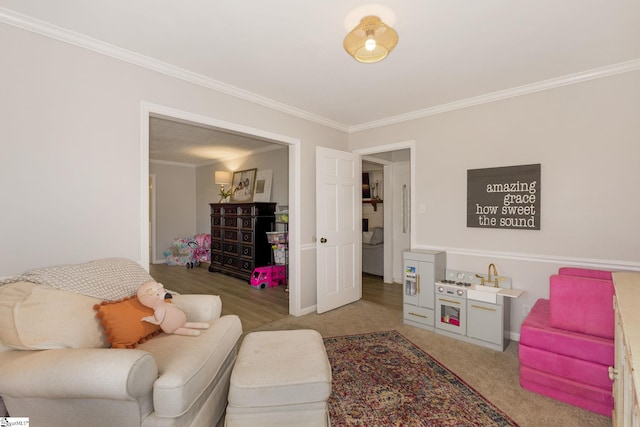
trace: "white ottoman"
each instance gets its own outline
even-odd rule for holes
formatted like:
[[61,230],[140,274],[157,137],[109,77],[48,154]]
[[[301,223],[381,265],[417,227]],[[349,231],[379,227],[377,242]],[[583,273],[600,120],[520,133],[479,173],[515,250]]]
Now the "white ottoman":
[[273,427],[292,426],[329,426],[329,418],[327,401],[331,393],[331,369],[321,335],[315,330],[258,331],[247,334],[241,345],[231,376],[225,422],[226,427],[250,426]]

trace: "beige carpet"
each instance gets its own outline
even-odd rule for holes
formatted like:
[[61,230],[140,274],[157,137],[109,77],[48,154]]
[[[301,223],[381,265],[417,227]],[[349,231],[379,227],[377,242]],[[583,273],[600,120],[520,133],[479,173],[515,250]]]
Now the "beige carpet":
[[362,300],[357,302],[321,315],[315,313],[298,317],[290,316],[259,328],[255,330],[276,330],[308,328],[317,330],[325,337],[389,330],[396,330],[459,376],[495,405],[502,410],[522,427],[589,427],[612,426],[611,419],[554,400],[525,390],[519,386],[518,373],[517,342],[511,342],[505,352],[499,352],[463,342],[403,324],[401,311],[391,309]]

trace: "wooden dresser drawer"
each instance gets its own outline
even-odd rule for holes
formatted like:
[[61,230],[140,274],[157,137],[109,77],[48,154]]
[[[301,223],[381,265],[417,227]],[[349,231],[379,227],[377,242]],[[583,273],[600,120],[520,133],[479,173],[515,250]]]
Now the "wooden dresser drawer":
[[238,258],[233,256],[229,256],[223,255],[222,257],[223,261],[223,265],[227,267],[231,267],[238,268]]
[[224,240],[237,242],[238,240],[238,232],[237,230],[233,230],[225,229],[224,232]]
[[223,245],[223,252],[224,252],[226,256],[227,254],[232,255],[237,255],[238,251],[238,245],[234,243],[226,243],[226,241]]
[[248,259],[241,259],[240,262],[240,269],[250,274],[253,270],[254,268],[254,264],[252,260]]
[[240,249],[240,256],[244,257],[248,257],[253,258],[253,255],[254,251],[253,246],[243,245],[242,245]]
[[253,230],[254,226],[254,218],[248,217],[240,217],[241,221],[241,228],[244,229],[249,230]]
[[224,226],[230,228],[237,228],[238,224],[238,217],[226,217],[222,220],[224,220]]
[[211,261],[212,265],[222,265],[223,257],[221,252],[212,252],[211,257]]
[[242,231],[240,232],[241,238],[241,242],[244,243],[253,243],[254,239],[254,233],[252,232]]

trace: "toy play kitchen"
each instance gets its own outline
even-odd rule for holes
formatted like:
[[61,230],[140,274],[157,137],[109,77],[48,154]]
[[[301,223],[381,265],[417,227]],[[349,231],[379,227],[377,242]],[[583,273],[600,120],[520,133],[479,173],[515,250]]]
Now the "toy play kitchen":
[[407,251],[404,258],[405,275],[404,310],[404,323],[433,331],[437,333],[503,352],[509,343],[510,309],[511,299],[522,295],[524,291],[512,289],[510,277],[499,275],[494,264],[490,264],[487,273],[481,273],[444,269],[445,254],[441,252],[425,251]]

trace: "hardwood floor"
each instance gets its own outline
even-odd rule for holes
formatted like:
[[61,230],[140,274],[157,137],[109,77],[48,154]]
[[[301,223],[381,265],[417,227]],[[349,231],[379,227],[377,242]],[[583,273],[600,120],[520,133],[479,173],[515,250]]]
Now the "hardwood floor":
[[[191,269],[180,266],[169,266],[165,264],[151,264],[150,273],[155,280],[161,283],[168,289],[183,294],[211,294],[220,295],[222,299],[222,314],[237,314],[240,318],[245,332],[288,316],[289,310],[288,294],[283,286],[263,289],[257,289],[251,286],[247,282],[219,273],[212,273],[208,271],[208,264],[203,264],[199,267]],[[398,284],[384,284],[381,277],[363,274],[363,299],[395,309],[402,310],[402,286]]]
[[402,310],[403,306],[402,285],[397,283],[384,283],[382,277],[363,273],[362,285],[363,299],[372,302],[394,309]]

